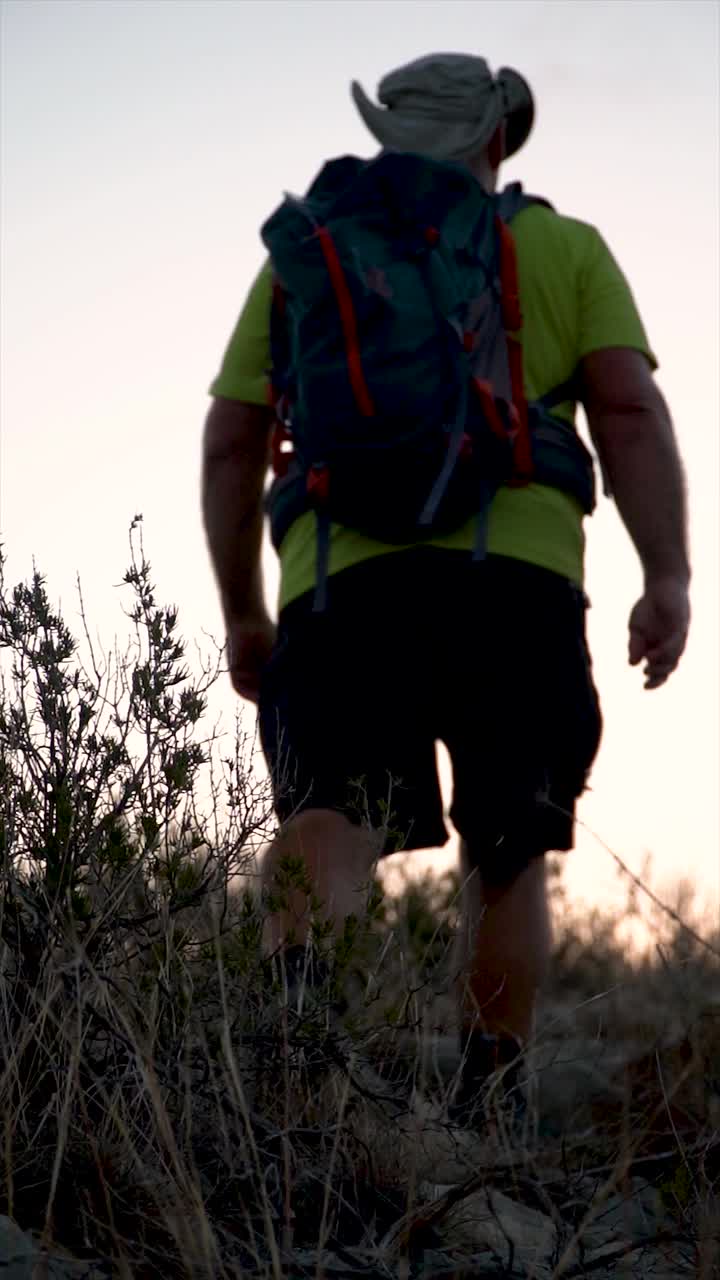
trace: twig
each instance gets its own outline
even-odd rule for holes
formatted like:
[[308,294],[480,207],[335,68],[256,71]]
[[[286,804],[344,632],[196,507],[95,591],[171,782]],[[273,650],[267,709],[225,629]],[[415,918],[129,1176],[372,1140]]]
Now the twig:
[[672,1114],[663,1074],[662,1067],[658,1050],[656,1048],[655,1055],[656,1063],[665,1106],[674,1137],[695,1191],[697,1192],[694,1175],[688,1160],[684,1146],[677,1131],[674,1118]]
[[[633,1174],[643,1174],[658,1165],[661,1166],[675,1160],[678,1153],[674,1148],[657,1154],[637,1156],[625,1164],[625,1172]],[[594,1179],[609,1175],[616,1167],[616,1163],[583,1170],[583,1178]],[[570,1170],[565,1170],[562,1176],[543,1177],[538,1180],[543,1187],[562,1186],[570,1179]],[[705,1140],[700,1140],[686,1151],[689,1157],[706,1153],[709,1148]],[[486,1172],[488,1177],[501,1176],[508,1172],[505,1166],[487,1165]],[[711,1141],[710,1148],[715,1144]]]
[[350,1085],[349,1072],[344,1081],[338,1116],[338,1122],[334,1138],[325,1182],[320,1226],[318,1234],[318,1249],[319,1255],[316,1273],[316,1280],[323,1280],[322,1255],[327,1239],[328,1216],[332,1189],[332,1181],[342,1130],[342,1126],[348,1101]]
[[[669,917],[701,946],[707,950],[718,959],[720,959],[720,951],[698,933],[682,919],[676,911],[661,901],[627,865],[613,849],[591,828],[576,816],[575,821],[596,840],[613,859],[623,872],[655,905]],[[546,799],[546,805],[567,817],[573,817],[570,813],[560,806]]]
[[487,1179],[487,1174],[484,1169],[481,1173],[472,1175],[463,1182],[452,1187],[439,1199],[412,1212],[399,1220],[386,1235],[380,1247],[383,1254],[388,1250],[407,1247],[413,1236],[434,1227],[445,1218],[452,1208],[471,1194],[485,1186]]
[[636,1242],[622,1243],[615,1247],[611,1247],[588,1260],[574,1264],[572,1268],[554,1272],[552,1280],[557,1276],[563,1275],[568,1280],[573,1280],[573,1277],[582,1277],[592,1271],[596,1271],[609,1266],[626,1257],[637,1250],[668,1243],[677,1244],[677,1231],[668,1229]]

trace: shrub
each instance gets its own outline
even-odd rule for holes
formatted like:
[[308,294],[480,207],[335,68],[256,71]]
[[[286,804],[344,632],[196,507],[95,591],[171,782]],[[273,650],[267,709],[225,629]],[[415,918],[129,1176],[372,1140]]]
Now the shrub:
[[[454,1138],[428,1160],[429,1138],[412,1119],[408,1092],[420,1079],[441,1092],[450,1086],[418,1065],[421,1036],[452,1029],[458,874],[410,880],[392,897],[374,879],[363,919],[349,917],[342,937],[334,941],[320,913],[313,929],[315,947],[329,962],[325,981],[295,990],[280,958],[262,952],[263,923],[305,869],[286,864],[271,894],[256,891],[256,856],[275,831],[267,782],[252,767],[252,739],[236,720],[233,742],[204,726],[208,693],[223,671],[220,651],[190,673],[175,608],[158,603],[137,519],[130,529],[130,566],[123,579],[132,631],[127,649],[107,655],[92,640],[81,595],[82,638],[79,642],[51,603],[41,573],[11,589],[0,566],[0,1118],[4,1171],[0,1211],[63,1245],[78,1257],[104,1256],[118,1274],[147,1278],[320,1276],[330,1256],[342,1275],[391,1275],[382,1242],[411,1236],[403,1224],[425,1221],[417,1169],[424,1159],[431,1179],[458,1145]],[[692,907],[685,896],[669,918],[655,907],[656,951],[631,956],[614,918],[574,914],[558,873],[552,883],[559,925],[548,999],[587,1033],[617,1040],[642,1031],[650,1052],[631,1064],[644,1109],[621,1113],[638,1116],[633,1152],[644,1152],[652,1114],[652,1161],[658,1144],[684,1143],[652,1167],[684,1241],[704,1232],[711,1257],[716,1226],[700,1226],[699,1210],[715,1202],[717,1149],[701,1113],[709,1082],[714,1089],[718,936],[704,940],[680,920]],[[607,1137],[565,1135],[560,1152],[517,1182],[511,1168],[504,1186],[568,1225],[594,1200],[583,1171],[603,1157],[628,1172],[627,1142],[618,1156],[616,1127],[607,1122]],[[444,1274],[470,1257],[423,1226],[404,1273],[420,1275],[424,1249]],[[679,1019],[678,1090],[669,1076],[653,1079],[660,1029]],[[407,1031],[416,1059],[386,1063],[377,1049],[383,1027],[395,1037]],[[352,986],[356,997],[339,1029],[339,996]]]

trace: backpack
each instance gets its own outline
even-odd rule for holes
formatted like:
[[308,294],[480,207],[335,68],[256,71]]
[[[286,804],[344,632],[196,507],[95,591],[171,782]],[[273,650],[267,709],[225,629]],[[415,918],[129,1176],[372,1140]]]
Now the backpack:
[[572,494],[588,515],[595,507],[594,461],[572,427],[550,413],[552,407],[575,395],[570,381],[528,406],[523,387],[520,309],[515,254],[509,224],[522,207],[546,201],[524,195],[518,183],[491,197],[465,168],[411,153],[384,152],[368,162],[349,155],[326,163],[302,199],[288,195],[260,229],[272,266],[270,401],[276,416],[272,446],[274,478],[266,500],[273,544],[278,551],[289,526],[306,510],[315,510],[317,527],[316,612],[326,609],[331,522],[337,522],[389,543],[406,544],[451,531],[476,515],[475,560],[485,558],[489,504],[501,484],[550,483]]

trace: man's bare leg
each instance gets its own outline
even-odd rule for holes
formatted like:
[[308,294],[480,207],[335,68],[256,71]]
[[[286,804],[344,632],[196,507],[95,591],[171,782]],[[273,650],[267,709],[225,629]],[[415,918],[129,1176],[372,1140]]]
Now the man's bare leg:
[[364,915],[368,894],[368,885],[377,857],[377,839],[365,828],[351,823],[341,812],[325,809],[303,811],[288,822],[268,850],[263,861],[262,881],[265,888],[273,893],[281,861],[285,857],[300,858],[306,868],[311,889],[310,894],[297,888],[289,892],[288,909],[274,912],[266,921],[265,946],[271,952],[282,946],[290,933],[295,944],[305,943],[313,916],[311,899],[314,894],[322,903],[317,915],[321,920],[332,918],[335,936],[341,936],[345,919],[352,913],[360,919]]
[[460,972],[460,1002],[462,1025],[465,1030],[476,1029],[487,1034],[515,1037],[523,1045],[530,1039],[533,1029],[537,992],[548,971],[552,941],[552,934],[546,886],[545,858],[534,858],[510,885],[498,888],[483,884],[477,871],[471,872],[472,862],[465,842],[461,842],[461,874],[463,882],[463,913],[457,952]]

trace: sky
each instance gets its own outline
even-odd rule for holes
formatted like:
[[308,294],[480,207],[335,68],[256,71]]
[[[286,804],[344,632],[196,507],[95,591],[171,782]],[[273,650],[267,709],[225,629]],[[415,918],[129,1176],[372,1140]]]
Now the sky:
[[[375,145],[352,104],[348,83],[356,77],[371,95],[387,70],[434,50],[473,52],[522,71],[534,89],[538,117],[529,142],[502,173],[600,230],[629,279],[660,365],[657,380],[672,410],[689,486],[693,624],[683,664],[662,690],[645,692],[640,671],[627,666],[627,618],[641,591],[640,564],[612,503],[604,499],[586,527],[590,642],[605,721],[603,742],[579,816],[577,847],[565,863],[568,889],[581,905],[625,900],[608,845],[637,873],[651,854],[651,884],[669,897],[678,878],[692,880],[700,909],[720,913],[719,450],[719,6],[712,0],[346,0],[6,0],[2,5],[0,301],[0,532],[12,581],[28,576],[34,557],[71,626],[77,625],[76,573],[80,575],[92,624],[106,641],[126,633],[117,586],[128,563],[127,527],[139,511],[160,598],[177,603],[188,640],[223,631],[201,523],[199,497],[200,442],[209,384],[263,253],[257,229],[287,191],[301,192],[330,155],[374,153]],[[269,604],[275,610],[279,574],[269,544],[263,557]],[[454,846],[411,856],[412,867],[448,865]],[[212,710],[232,721],[236,704],[228,683],[216,692]],[[252,726],[255,709],[245,703],[243,721]]]

